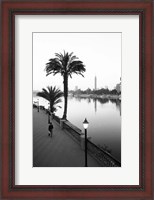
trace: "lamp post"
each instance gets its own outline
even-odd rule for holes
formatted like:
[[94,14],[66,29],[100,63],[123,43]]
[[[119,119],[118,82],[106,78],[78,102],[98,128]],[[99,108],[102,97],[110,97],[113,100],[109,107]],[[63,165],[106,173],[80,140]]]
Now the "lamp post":
[[48,103],[48,125],[50,122],[50,103]]
[[85,167],[87,167],[87,130],[89,123],[85,117],[84,123],[83,121],[83,126],[85,130]]
[[39,99],[37,99],[38,107],[38,113],[39,111]]

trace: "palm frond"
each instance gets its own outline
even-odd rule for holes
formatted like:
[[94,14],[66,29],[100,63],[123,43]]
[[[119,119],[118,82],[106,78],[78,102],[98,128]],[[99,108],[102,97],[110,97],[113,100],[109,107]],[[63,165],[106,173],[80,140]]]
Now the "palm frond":
[[62,101],[63,100],[59,99],[55,101],[55,105],[62,102]]
[[55,87],[49,86],[47,86],[47,89],[43,88],[42,91],[37,93],[37,96],[39,96],[49,101],[50,103],[50,109],[52,112],[56,109],[55,107],[57,104],[62,102],[61,97],[63,96],[63,92],[61,92],[61,90],[57,88],[54,86]]
[[83,62],[79,60],[78,59],[74,54],[73,56],[73,52],[69,53],[64,50],[63,54],[61,53],[55,53],[55,56],[57,57],[49,59],[49,61],[46,65],[46,69],[45,67],[46,72],[46,76],[50,75],[51,74],[55,75],[59,73],[63,76],[66,73],[68,73],[70,77],[71,75],[71,73],[75,73],[75,71],[81,72],[80,75],[84,72],[86,71]]
[[49,95],[48,97],[45,93],[41,92],[38,92],[37,95],[38,96],[43,98],[47,100],[48,102],[49,100]]

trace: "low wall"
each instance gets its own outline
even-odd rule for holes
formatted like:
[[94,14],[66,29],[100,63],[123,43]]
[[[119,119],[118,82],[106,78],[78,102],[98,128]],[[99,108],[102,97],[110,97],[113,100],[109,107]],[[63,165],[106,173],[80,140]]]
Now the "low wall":
[[80,129],[76,127],[68,121],[65,121],[64,124],[63,128],[67,130],[69,133],[69,135],[70,133],[72,137],[73,136],[80,144],[81,138],[82,133]]
[[121,163],[115,159],[112,155],[100,148],[96,145],[90,141],[88,139],[87,146],[88,150],[92,156],[98,160],[102,165],[102,166],[111,167],[121,167]]
[[58,116],[54,115],[53,114],[53,119],[60,124],[60,118]]
[[[120,167],[121,165],[121,163],[112,156],[112,155],[100,148],[89,140],[87,138],[87,147],[88,151],[91,155],[93,157],[103,166],[108,167]],[[72,124],[68,121],[64,121],[63,124],[63,129],[67,130],[68,134],[76,140],[82,147],[84,149],[83,142],[84,144],[83,135],[84,135],[81,130]],[[56,121],[60,124],[60,118],[54,114],[53,119]]]

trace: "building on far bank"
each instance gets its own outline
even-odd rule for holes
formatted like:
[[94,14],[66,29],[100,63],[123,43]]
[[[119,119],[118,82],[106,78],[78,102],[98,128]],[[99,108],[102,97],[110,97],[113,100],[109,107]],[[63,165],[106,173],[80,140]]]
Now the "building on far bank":
[[121,91],[121,77],[120,79],[120,83],[116,84],[116,87],[115,88],[119,94]]
[[79,90],[78,89],[78,86],[75,86],[75,91]]

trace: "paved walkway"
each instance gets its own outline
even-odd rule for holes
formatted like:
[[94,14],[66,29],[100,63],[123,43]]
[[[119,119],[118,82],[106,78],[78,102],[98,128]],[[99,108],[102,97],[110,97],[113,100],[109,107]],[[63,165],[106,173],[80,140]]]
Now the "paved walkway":
[[[61,130],[59,125],[56,121],[52,120],[54,126],[52,138],[48,136],[48,118],[47,113],[46,115],[44,111],[37,112],[37,110],[33,108],[33,166],[36,167],[84,167],[85,155],[79,144],[74,141],[67,133],[67,131]],[[94,158],[92,158],[89,154],[88,156],[88,167],[101,167]]]

